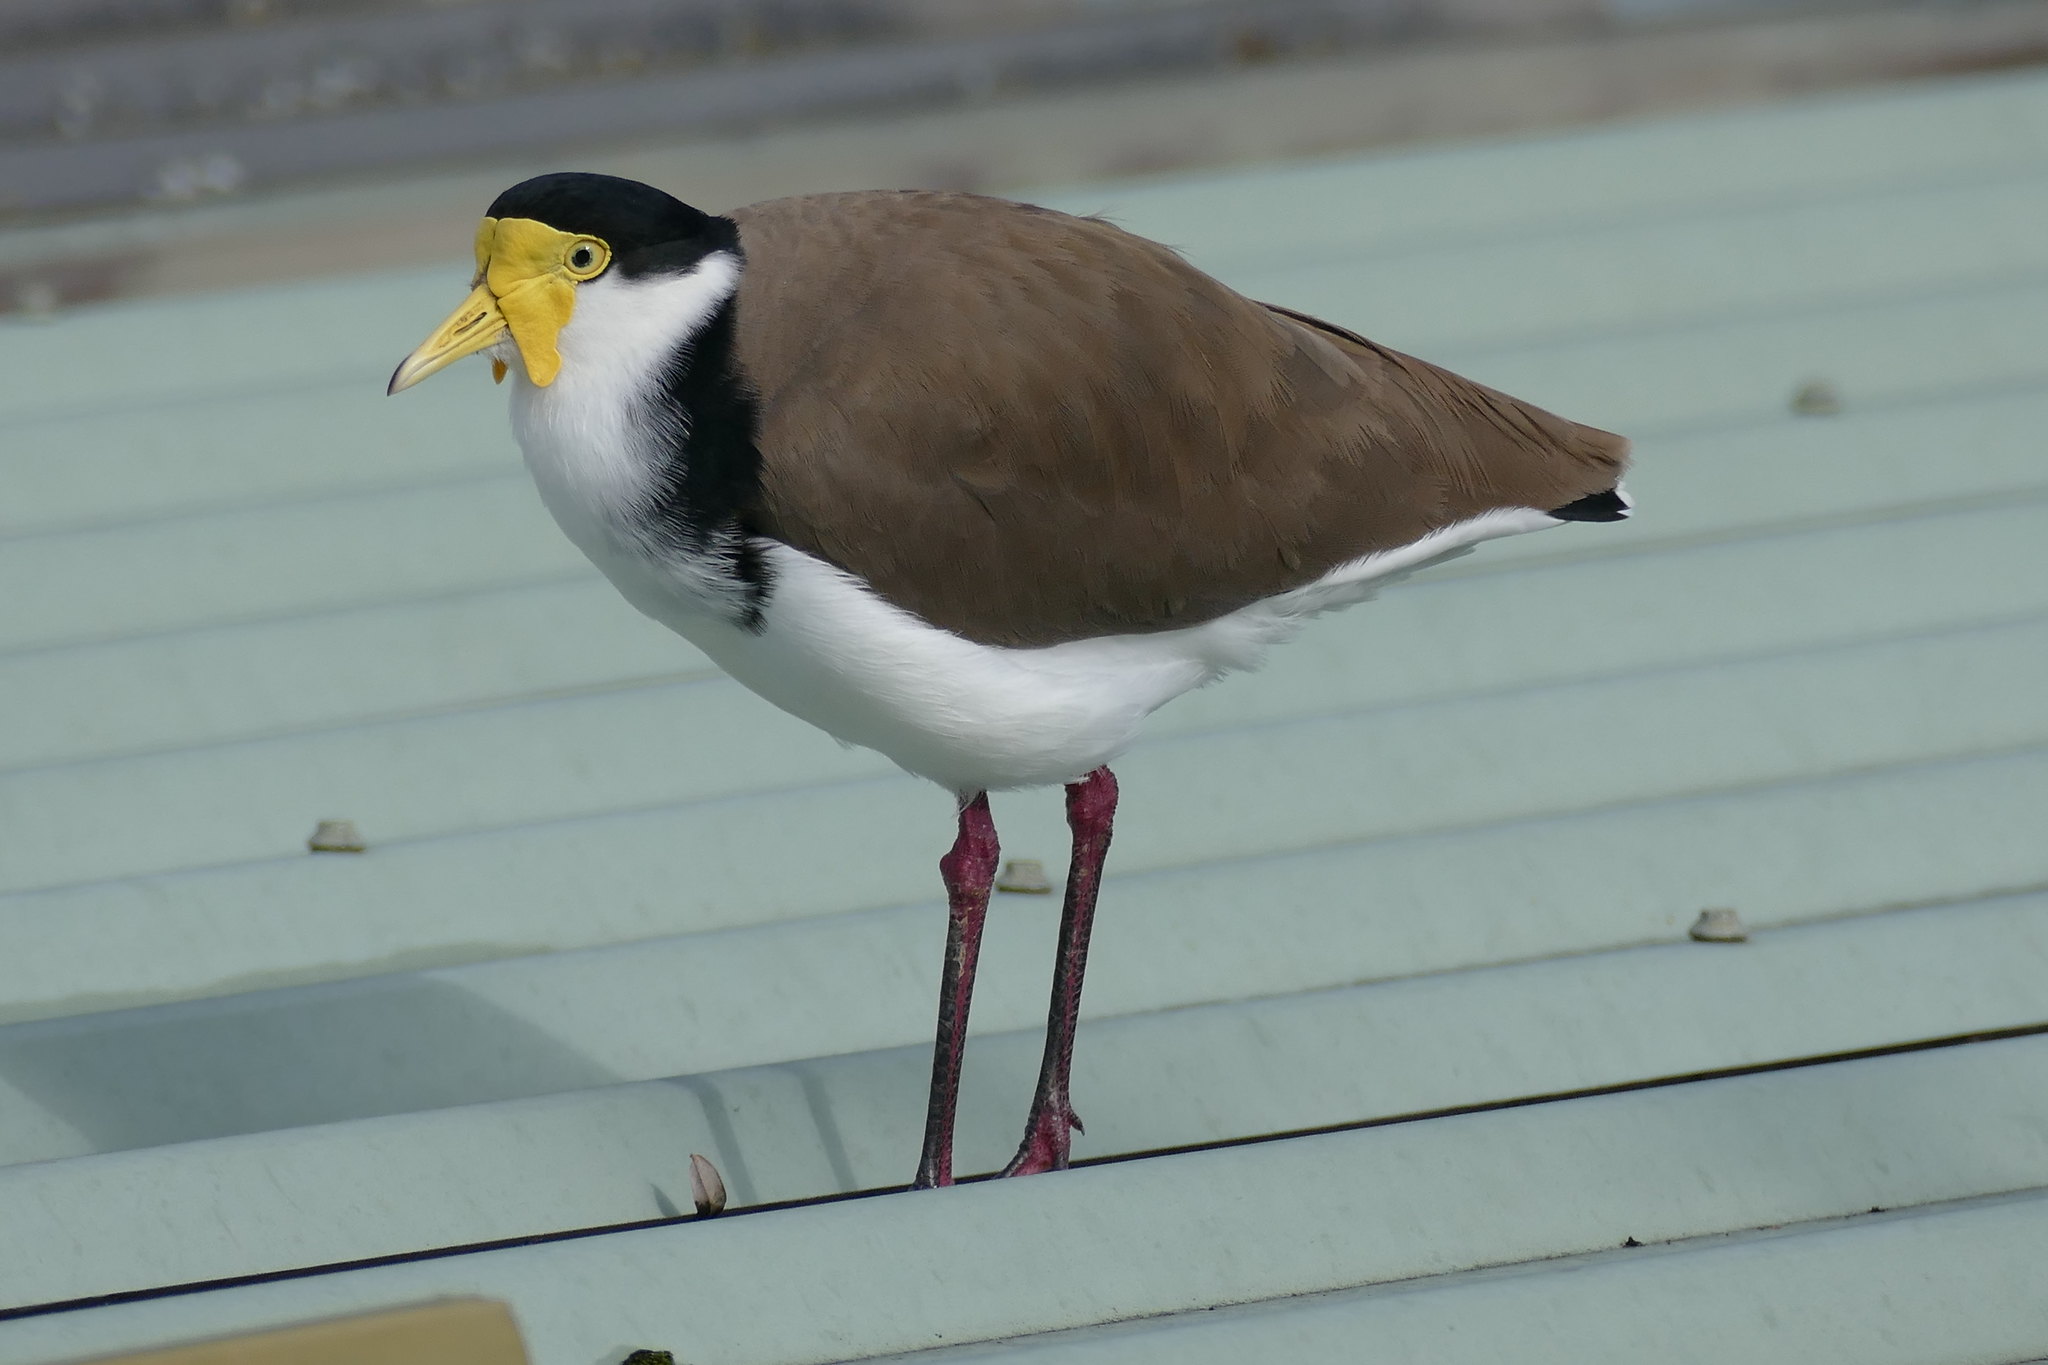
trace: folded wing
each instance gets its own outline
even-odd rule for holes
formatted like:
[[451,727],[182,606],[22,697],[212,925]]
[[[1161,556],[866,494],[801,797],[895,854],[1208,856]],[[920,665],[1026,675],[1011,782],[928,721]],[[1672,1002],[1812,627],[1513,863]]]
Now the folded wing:
[[763,490],[754,529],[856,573],[884,597],[930,622],[985,644],[1026,645],[1188,626],[1315,581],[1334,569],[1500,508],[1529,508],[1596,520],[1627,459],[1623,438],[1571,422],[1319,320],[1245,299],[1160,246],[1103,222],[961,193],[872,192],[773,201],[735,212],[748,261],[739,301],[739,360],[762,405]]

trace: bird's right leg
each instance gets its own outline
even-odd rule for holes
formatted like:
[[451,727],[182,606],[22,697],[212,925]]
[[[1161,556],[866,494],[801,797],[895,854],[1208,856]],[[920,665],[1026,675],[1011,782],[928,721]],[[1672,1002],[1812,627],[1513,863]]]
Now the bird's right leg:
[[952,1155],[956,1105],[977,959],[1000,849],[986,794],[977,793],[961,807],[956,843],[939,864],[948,894],[949,926],[941,986],[925,1137],[914,1188],[928,1188],[952,1184]]

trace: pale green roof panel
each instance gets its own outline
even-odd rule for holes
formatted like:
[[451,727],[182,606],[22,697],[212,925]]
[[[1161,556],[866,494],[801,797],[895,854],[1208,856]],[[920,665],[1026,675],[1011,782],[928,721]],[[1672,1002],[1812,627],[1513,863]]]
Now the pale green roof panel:
[[[404,1263],[17,1321],[0,1330],[0,1360],[51,1360],[451,1294],[510,1298],[537,1361],[562,1363],[619,1358],[636,1345],[731,1365],[836,1361],[1403,1280],[1552,1257],[1853,1215],[1888,1201],[1928,1205],[2034,1190],[2048,1155],[2048,1045],[2034,1037],[1163,1157],[1070,1173],[1050,1189],[993,1181],[942,1194],[854,1201]],[[1914,1250],[1908,1282],[1946,1286],[1983,1322],[1935,1343],[1920,1365],[1984,1360],[1980,1342],[2012,1340],[2042,1323],[2039,1294],[2018,1296],[1953,1236]],[[1993,1254],[2037,1262],[2048,1243],[2048,1204],[2037,1194],[1996,1218],[1950,1208]],[[1888,1323],[1849,1318],[1821,1344],[1803,1335],[1804,1360],[1863,1364]],[[1527,1349],[1528,1318],[1508,1316],[1490,1326],[1491,1349]],[[1665,1292],[1713,1294],[1711,1282],[1673,1285]],[[1957,1304],[1936,1298],[1923,1311],[1940,1315]],[[1970,1273],[1947,1277],[1953,1254]]]
[[896,1358],[937,1365],[957,1360],[1038,1365],[1237,1365],[1253,1360],[1352,1361],[1368,1343],[1374,1358],[1446,1365],[1497,1365],[1506,1349],[1516,1361],[1584,1365],[1639,1365],[1645,1361],[1757,1365],[1945,1365],[2037,1361],[2048,1323],[2035,1274],[2047,1250],[2040,1196],[1968,1201],[1898,1214],[1868,1215],[1818,1225],[1552,1261],[1526,1270],[1482,1271],[1288,1300],[1284,1305],[1249,1305],[1024,1339],[990,1348],[927,1351]]
[[[127,1288],[172,1262],[191,1280],[408,1252],[458,1221],[478,1240],[521,1235],[538,1216],[564,1228],[622,1223],[669,1214],[687,1190],[687,1152],[709,1153],[742,1206],[900,1184],[920,1134],[930,1052],[923,1042],[921,940],[868,925],[869,935],[816,936],[773,961],[608,960],[590,964],[626,1001],[598,1017],[586,993],[551,1000],[452,975],[328,995],[327,1009],[256,997],[243,1008],[146,1012],[98,1032],[15,1030],[0,1070],[34,1085],[0,1107],[0,1156],[20,1160],[32,1134],[75,1134],[73,1150],[137,1148],[127,1158],[0,1168],[0,1280],[23,1298],[62,1300]],[[1124,991],[1097,1007],[1075,1073],[1081,1092],[1102,1096],[1076,1156],[1180,1147],[1486,1103],[1508,1093],[1557,1094],[1635,1080],[2032,1024],[2048,959],[2048,896],[2039,894],[1841,919],[1764,933],[1745,950],[1678,942],[1177,1009],[1182,953],[1168,953],[1141,984],[1128,933],[1102,945]],[[1049,916],[999,920],[978,1004],[992,1032],[976,1036],[960,1152],[969,1169],[997,1165],[1015,1141],[1012,1096],[1029,1092],[1038,1061],[1043,959],[1053,947]],[[839,1044],[864,1050],[821,1057],[818,1038],[787,1037],[772,1017],[805,993],[831,997]],[[235,1080],[283,1056],[301,1057],[318,1083],[249,1094]],[[145,1193],[165,1216],[135,1226],[117,1248],[66,1229],[120,1221]],[[715,1070],[720,1044],[789,1054],[745,1069]],[[394,1066],[395,1040],[430,1029],[439,1045]],[[829,963],[892,988],[859,995],[837,987]],[[323,1174],[374,1161],[375,1181],[323,1179]],[[616,1079],[688,1071],[690,1083],[609,1084]],[[492,1190],[526,1192],[499,1205]]]
[[[1371,174],[1360,175],[1361,158],[1349,155],[1115,185],[1086,185],[1036,196],[1070,212],[1106,212],[1132,230],[1169,241],[1219,266],[1228,252],[1238,263],[1285,249],[1341,254],[1441,241],[1449,234],[1468,241],[1621,221],[1675,221],[1768,205],[1845,199],[1886,187],[1965,183],[2039,172],[2048,164],[2048,102],[2034,73],[1851,93],[1790,105],[1761,105],[1672,119],[1452,146],[1396,150],[1370,157]],[[1275,205],[1313,204],[1313,212],[1276,211]]]

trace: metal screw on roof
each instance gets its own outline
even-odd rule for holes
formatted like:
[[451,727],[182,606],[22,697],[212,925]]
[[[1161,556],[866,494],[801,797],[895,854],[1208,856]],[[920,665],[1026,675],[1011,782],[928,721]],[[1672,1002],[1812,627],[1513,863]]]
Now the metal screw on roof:
[[1704,909],[1689,929],[1689,936],[1696,941],[1714,943],[1740,943],[1748,940],[1749,932],[1738,911],[1732,908],[1721,907]]
[[721,1177],[711,1162],[702,1155],[692,1154],[690,1158],[690,1178],[693,1201],[699,1216],[714,1216],[726,1208],[727,1194]]
[[631,1352],[623,1361],[621,1365],[675,1365],[675,1357],[671,1352],[651,1349],[639,1349]]
[[1841,396],[1831,383],[1821,379],[1812,379],[1801,385],[1794,393],[1790,405],[1793,412],[1809,416],[1832,415],[1840,413],[1843,407]]
[[367,845],[353,821],[345,819],[323,819],[318,822],[314,831],[307,841],[309,851],[316,853],[361,853],[366,851]]
[[1049,894],[1052,888],[1041,861],[1036,859],[1007,860],[995,881],[995,889],[1002,892],[1022,894]]

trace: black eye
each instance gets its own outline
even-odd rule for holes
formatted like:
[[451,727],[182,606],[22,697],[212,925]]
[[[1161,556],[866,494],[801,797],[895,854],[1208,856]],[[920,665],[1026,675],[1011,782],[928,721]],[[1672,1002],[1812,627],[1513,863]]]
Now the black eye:
[[587,243],[578,246],[570,253],[569,262],[572,268],[580,271],[589,269],[595,263],[595,252]]

